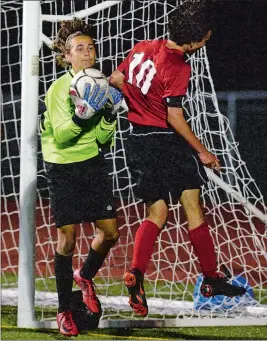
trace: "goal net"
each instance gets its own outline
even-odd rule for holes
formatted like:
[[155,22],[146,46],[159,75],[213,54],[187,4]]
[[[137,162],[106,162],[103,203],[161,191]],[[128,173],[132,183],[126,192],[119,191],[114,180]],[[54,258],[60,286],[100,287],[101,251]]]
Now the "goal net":
[[[144,321],[135,318],[128,304],[127,292],[122,282],[122,276],[130,266],[132,258],[135,232],[146,215],[145,205],[134,198],[124,148],[124,144],[129,132],[129,125],[126,118],[126,111],[122,110],[119,117],[114,149],[106,155],[114,167],[113,176],[114,194],[117,199],[117,208],[120,239],[110,252],[108,257],[95,279],[103,311],[100,326],[129,326],[160,326],[183,325],[255,324],[266,323],[267,311],[267,262],[266,207],[262,196],[239,153],[237,144],[231,132],[228,120],[220,112],[210,72],[206,47],[188,59],[192,67],[190,85],[185,102],[185,114],[193,130],[210,151],[216,154],[221,162],[222,170],[219,176],[209,171],[210,182],[202,191],[203,206],[216,248],[219,268],[225,265],[232,275],[232,279],[249,287],[248,293],[240,299],[220,297],[216,300],[205,299],[199,295],[196,285],[200,280],[200,268],[188,237],[186,221],[179,203],[170,201],[170,211],[167,224],[157,241],[145,279],[145,286],[149,309],[149,314]],[[40,44],[39,95],[39,116],[44,110],[44,97],[51,83],[66,71],[56,67],[54,54],[48,46],[57,34],[59,17],[72,14],[89,19],[96,29],[99,67],[108,77],[126,56],[135,43],[145,39],[166,38],[168,18],[180,1],[166,1],[62,1],[41,0]],[[2,305],[17,305],[19,295],[23,295],[18,289],[19,227],[19,202],[21,121],[22,17],[23,1],[4,1],[1,8],[2,30],[2,84],[1,91],[2,139],[2,198],[1,202],[2,244],[1,256],[2,260]],[[57,305],[53,264],[57,237],[50,206],[46,177],[38,138],[35,237],[34,282],[33,290],[35,299],[32,309],[36,306],[39,313],[36,319],[48,326],[46,318],[54,317]],[[73,266],[78,268],[85,259],[95,232],[94,224],[87,223],[77,228],[77,242]],[[21,306],[20,314],[26,314]]]

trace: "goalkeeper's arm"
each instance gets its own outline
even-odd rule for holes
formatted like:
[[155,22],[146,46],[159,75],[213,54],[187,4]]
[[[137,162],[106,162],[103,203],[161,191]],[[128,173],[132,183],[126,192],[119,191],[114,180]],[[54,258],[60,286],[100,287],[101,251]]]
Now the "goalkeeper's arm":
[[[72,120],[73,116],[73,109],[70,102],[70,98],[68,94],[63,91],[59,85],[48,90],[45,100],[47,111],[48,116],[49,114],[49,121],[53,130],[54,137],[57,143],[64,143],[72,139],[77,136],[81,133],[82,128],[79,126]],[[44,127],[45,129],[48,127]]]
[[103,116],[100,121],[96,126],[96,138],[100,144],[104,144],[110,141],[113,137],[116,130],[116,120],[115,120],[112,122],[107,122],[105,118],[105,116]]
[[88,88],[83,99],[80,98],[72,92],[69,94],[62,91],[60,86],[55,87],[47,93],[46,100],[46,105],[50,118],[50,120],[54,134],[55,139],[57,142],[62,144],[68,142],[81,133],[83,127],[88,124],[89,120],[108,100],[105,96],[105,89],[101,88],[96,84],[91,92],[90,85],[89,85],[88,83]]

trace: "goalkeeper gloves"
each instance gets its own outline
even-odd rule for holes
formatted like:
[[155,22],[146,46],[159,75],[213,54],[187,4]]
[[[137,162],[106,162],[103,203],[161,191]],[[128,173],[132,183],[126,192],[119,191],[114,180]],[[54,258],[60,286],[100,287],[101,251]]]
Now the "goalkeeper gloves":
[[[79,120],[77,121],[83,120],[88,120],[107,103],[108,99],[106,93],[107,87],[105,86],[99,87],[101,86],[97,83],[93,85],[86,83],[84,89],[84,94],[83,98],[80,98],[75,90],[73,89],[70,90],[70,96],[75,105],[75,114]],[[74,117],[74,123],[76,121]]]
[[105,120],[109,123],[113,123],[116,119],[117,118],[117,114],[121,106],[123,96],[121,91],[118,90],[110,85],[109,86],[108,95],[109,101],[108,101],[106,106],[105,107],[105,112],[104,116]]

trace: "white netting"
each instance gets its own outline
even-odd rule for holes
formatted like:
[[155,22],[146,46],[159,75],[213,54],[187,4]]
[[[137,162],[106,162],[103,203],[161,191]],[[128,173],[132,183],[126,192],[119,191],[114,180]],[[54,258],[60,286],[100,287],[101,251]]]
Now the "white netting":
[[[1,304],[16,304],[18,264],[19,161],[21,82],[22,1],[3,1],[1,12],[3,26],[2,33],[2,120],[3,124],[2,147],[2,273],[3,299]],[[267,304],[267,260],[266,253],[267,243],[266,226],[257,218],[211,181],[203,191],[203,201],[207,219],[212,229],[212,234],[218,255],[219,264],[226,264],[235,275],[242,275],[253,288],[258,304],[247,296],[240,302],[230,301],[231,308],[225,312],[225,305],[219,302],[219,310],[214,308],[204,314],[227,316],[239,316],[252,313],[250,308],[240,309],[249,301],[251,305]],[[196,311],[193,306],[193,291],[199,272],[198,262],[188,238],[186,224],[180,205],[173,203],[170,207],[169,219],[166,227],[159,237],[146,277],[146,292],[149,299],[150,317],[154,314],[159,314],[166,318],[170,315],[188,317],[202,314],[202,310]],[[190,87],[185,104],[187,117],[194,131],[204,144],[220,158],[222,166],[221,178],[265,214],[266,208],[261,194],[240,156],[227,119],[220,113],[209,69],[206,49],[203,49],[191,58],[192,72]],[[123,112],[119,120],[114,153],[108,155],[114,166],[114,192],[118,200],[118,220],[121,236],[119,241],[113,249],[96,279],[104,312],[103,318],[113,318],[124,317],[125,311],[130,312],[121,278],[125,270],[129,268],[132,257],[134,234],[145,215],[145,208],[143,204],[134,200],[132,196],[132,187],[125,158],[123,145],[130,128]],[[90,16],[97,33],[98,60],[102,71],[108,75],[114,70],[127,54],[133,45],[140,40],[166,37],[166,28],[168,16],[179,2],[171,1],[146,1],[126,1]],[[38,197],[36,209],[36,304],[46,307],[56,307],[56,300],[53,265],[56,240],[56,232],[50,207],[42,156],[39,147],[38,158]],[[43,101],[46,92],[53,81],[64,72],[56,67],[54,57],[49,48],[43,44],[40,53],[40,97],[39,115],[44,109]],[[62,15],[76,12],[102,2],[98,1],[65,2],[61,1],[42,1],[42,13]],[[86,224],[78,230],[76,252],[74,267],[79,266],[86,256],[94,231],[93,225]],[[51,39],[55,38],[58,27],[56,23],[44,22],[42,28],[45,35]],[[256,314],[267,315],[265,307],[261,310],[256,310]]]

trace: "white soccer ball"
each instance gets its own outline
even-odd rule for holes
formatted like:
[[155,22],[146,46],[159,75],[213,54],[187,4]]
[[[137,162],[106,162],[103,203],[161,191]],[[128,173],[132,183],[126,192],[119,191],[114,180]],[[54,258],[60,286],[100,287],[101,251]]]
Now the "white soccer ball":
[[89,84],[93,85],[97,83],[102,87],[102,86],[106,86],[106,96],[108,93],[109,84],[107,79],[104,74],[100,71],[94,68],[87,68],[78,72],[73,78],[70,86],[70,90],[74,89],[80,98],[83,98],[84,96],[85,85],[89,83]]

